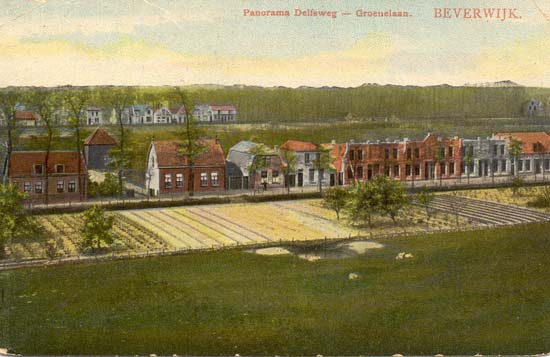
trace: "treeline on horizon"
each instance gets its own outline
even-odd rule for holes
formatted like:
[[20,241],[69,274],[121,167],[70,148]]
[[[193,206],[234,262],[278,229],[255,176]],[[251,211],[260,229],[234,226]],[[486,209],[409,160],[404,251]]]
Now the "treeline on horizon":
[[[460,87],[440,86],[422,87],[385,85],[367,85],[353,88],[324,87],[320,88],[297,88],[275,87],[268,88],[240,86],[193,86],[183,87],[187,91],[190,103],[231,104],[236,105],[239,122],[291,122],[342,119],[349,115],[358,119],[391,117],[404,118],[510,118],[526,116],[528,100],[535,99],[544,102],[546,113],[550,107],[550,88],[516,87]],[[151,104],[174,104],[170,99],[174,87],[140,87],[136,103]],[[110,87],[90,87],[92,91],[106,90]],[[147,103],[147,98],[156,98],[154,103]]]

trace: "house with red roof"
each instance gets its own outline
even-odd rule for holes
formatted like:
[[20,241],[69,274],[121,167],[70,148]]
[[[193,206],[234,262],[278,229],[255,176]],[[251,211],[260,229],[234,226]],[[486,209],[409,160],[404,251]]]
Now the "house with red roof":
[[197,142],[204,151],[194,160],[192,167],[188,156],[184,152],[183,143],[178,141],[152,141],[149,148],[146,175],[145,180],[148,191],[152,196],[181,193],[192,191],[216,191],[225,190],[225,158],[223,149],[218,139],[202,139]]
[[62,202],[83,200],[86,199],[86,194],[87,172],[83,157],[77,151],[53,151],[48,154],[44,151],[16,151],[11,153],[8,170],[8,176],[9,182],[13,183],[22,191],[28,194],[28,200],[37,203],[44,203],[47,195],[49,202]]
[[515,141],[521,142],[521,154],[517,159],[511,156],[512,173],[516,175],[534,175],[550,173],[550,134],[545,132],[501,132],[493,135],[493,137],[506,140],[509,152],[511,144]]
[[37,126],[39,123],[40,117],[39,115],[35,113],[30,111],[19,110],[15,112],[15,125],[18,126]]
[[84,155],[87,168],[95,170],[106,170],[109,162],[109,151],[118,144],[117,140],[104,130],[105,129],[97,128],[84,140]]
[[236,109],[234,105],[222,105],[200,104],[196,104],[193,110],[193,115],[198,121],[203,122],[216,123],[235,122],[237,119],[237,113]]
[[315,167],[316,160],[318,160],[323,149],[320,145],[308,141],[288,140],[280,146],[280,151],[290,151],[294,153],[296,157],[295,168],[295,172],[290,173],[288,176],[288,183],[286,183],[292,187],[319,186],[319,179],[323,185],[328,185],[332,186],[336,185],[336,177],[334,171],[321,168]]

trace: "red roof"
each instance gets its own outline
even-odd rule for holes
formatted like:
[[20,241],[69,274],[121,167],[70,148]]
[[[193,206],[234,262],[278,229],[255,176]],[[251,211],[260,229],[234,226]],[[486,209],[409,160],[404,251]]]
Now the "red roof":
[[[34,164],[41,164],[45,163],[46,151],[17,151],[10,154],[9,175],[10,177],[17,176],[29,176],[34,174]],[[78,171],[78,153],[74,151],[53,151],[49,153],[48,166],[48,173],[56,173],[55,165],[62,164],[65,166],[64,172],[67,174],[76,174]],[[83,158],[81,156],[80,173],[85,174],[86,170]]]
[[514,133],[496,133],[495,136],[504,139],[510,138],[511,137],[522,142],[522,153],[527,154],[534,154],[538,152],[535,149],[535,144],[542,145],[540,152],[550,153],[550,134],[543,132],[518,132]]
[[236,110],[235,106],[231,105],[212,105],[211,108],[214,111],[236,111]]
[[39,119],[37,114],[34,113],[29,111],[16,111],[15,114],[15,119],[18,120],[37,120]]
[[[187,166],[188,164],[187,156],[178,152],[183,148],[182,142],[174,141],[153,141],[152,144],[154,147],[159,167]],[[199,139],[199,145],[203,145],[206,147],[205,151],[195,160],[194,165],[201,166],[225,166],[225,156],[221,145],[217,139]]]
[[280,148],[284,150],[294,151],[298,152],[303,151],[317,151],[319,150],[319,146],[311,142],[301,141],[291,140],[287,140],[286,142],[282,144]]
[[94,130],[94,131],[91,135],[86,138],[84,144],[87,145],[118,145],[117,141],[104,130],[100,128],[98,128]]
[[185,107],[184,105],[180,105],[182,106],[178,106],[170,107],[169,110],[172,114],[176,114],[182,110],[184,114],[186,112]]

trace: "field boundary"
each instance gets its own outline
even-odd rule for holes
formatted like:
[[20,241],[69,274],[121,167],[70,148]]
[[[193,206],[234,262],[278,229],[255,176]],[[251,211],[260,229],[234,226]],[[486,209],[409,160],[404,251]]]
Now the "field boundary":
[[50,260],[46,259],[33,259],[6,261],[0,261],[0,271],[31,267],[42,267],[106,262],[110,261],[136,259],[152,257],[185,255],[224,250],[247,249],[256,249],[279,246],[308,245],[313,245],[343,241],[349,241],[379,239],[387,239],[449,233],[477,231],[489,229],[499,229],[508,228],[514,226],[524,226],[543,223],[541,222],[525,222],[526,223],[492,224],[488,224],[481,226],[477,226],[448,229],[439,228],[422,231],[398,232],[383,234],[352,235],[350,234],[346,237],[325,237],[318,239],[291,240],[287,241],[282,240],[276,241],[254,243],[222,245],[205,248],[194,248],[166,249],[142,252],[132,252],[118,253],[114,251],[112,253],[100,255],[81,255]]

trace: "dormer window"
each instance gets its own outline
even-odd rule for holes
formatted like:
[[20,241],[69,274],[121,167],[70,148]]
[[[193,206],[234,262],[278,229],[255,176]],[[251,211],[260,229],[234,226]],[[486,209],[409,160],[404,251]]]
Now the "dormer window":
[[42,164],[34,164],[34,173],[38,175],[42,175],[44,173],[43,166]]
[[65,166],[62,164],[57,164],[56,163],[55,168],[56,173],[64,173],[65,171]]

